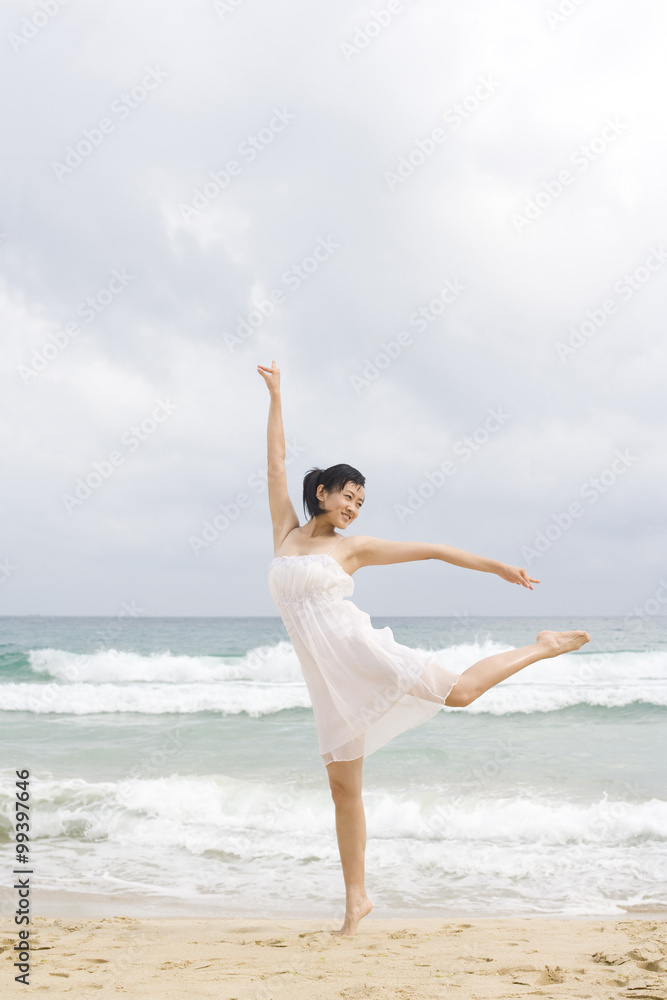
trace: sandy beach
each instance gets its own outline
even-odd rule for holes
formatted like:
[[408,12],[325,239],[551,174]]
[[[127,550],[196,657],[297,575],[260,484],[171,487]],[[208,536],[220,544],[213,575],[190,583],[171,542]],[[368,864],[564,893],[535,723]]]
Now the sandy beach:
[[[220,1000],[272,1000],[278,998],[334,1000],[428,1000],[453,996],[462,1000],[532,996],[579,998],[667,998],[667,920],[469,919],[373,919],[371,915],[361,923],[356,937],[342,939],[331,934],[339,922],[312,920],[220,919],[136,919],[124,916],[82,920],[36,917],[31,925],[32,960],[29,985],[52,996],[87,997],[121,992],[136,998],[181,998],[191,992]],[[15,938],[13,925],[6,918],[2,924],[3,996],[25,988],[14,982],[11,967]]]

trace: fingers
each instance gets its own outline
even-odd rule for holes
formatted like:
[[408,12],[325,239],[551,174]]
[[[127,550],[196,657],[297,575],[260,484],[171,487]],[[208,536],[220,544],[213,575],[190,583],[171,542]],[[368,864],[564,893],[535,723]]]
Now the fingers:
[[528,577],[527,572],[524,568],[519,569],[520,581],[527,589],[533,590],[534,589],[531,584],[533,582],[537,582]]
[[528,589],[533,590],[532,583],[540,583],[541,581],[537,579],[529,577],[525,568],[513,567],[506,567],[508,573],[503,577],[509,582],[526,587]]

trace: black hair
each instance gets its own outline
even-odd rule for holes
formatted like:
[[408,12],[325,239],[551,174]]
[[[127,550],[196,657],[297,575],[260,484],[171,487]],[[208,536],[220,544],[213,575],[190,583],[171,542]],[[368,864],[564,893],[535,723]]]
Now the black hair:
[[365,477],[355,468],[347,464],[337,464],[324,470],[314,467],[309,470],[304,477],[303,484],[303,502],[304,512],[311,517],[318,517],[327,512],[320,505],[316,492],[320,483],[328,493],[335,492],[341,492],[349,482],[361,487],[365,487]]

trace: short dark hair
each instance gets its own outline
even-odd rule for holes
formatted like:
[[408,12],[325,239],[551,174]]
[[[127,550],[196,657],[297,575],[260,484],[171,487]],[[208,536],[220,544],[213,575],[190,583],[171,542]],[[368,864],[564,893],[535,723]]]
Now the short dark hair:
[[326,492],[341,492],[349,482],[365,488],[365,477],[355,468],[347,464],[337,464],[324,470],[314,467],[309,470],[304,477],[303,484],[303,502],[304,512],[310,517],[318,517],[327,512],[320,505],[320,501],[316,494],[319,485],[323,485]]

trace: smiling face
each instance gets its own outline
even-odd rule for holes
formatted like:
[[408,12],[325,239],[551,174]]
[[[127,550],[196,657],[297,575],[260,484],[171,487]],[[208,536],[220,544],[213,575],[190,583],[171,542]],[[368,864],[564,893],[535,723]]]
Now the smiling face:
[[328,493],[320,483],[317,489],[317,496],[327,513],[323,515],[337,528],[346,528],[356,519],[363,503],[365,494],[364,488],[349,481],[342,491]]

